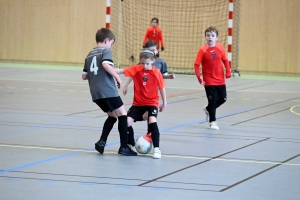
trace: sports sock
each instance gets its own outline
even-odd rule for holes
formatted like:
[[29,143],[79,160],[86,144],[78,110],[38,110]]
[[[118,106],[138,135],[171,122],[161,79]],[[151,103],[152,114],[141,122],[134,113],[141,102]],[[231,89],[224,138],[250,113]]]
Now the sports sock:
[[126,148],[128,143],[127,124],[127,116],[125,115],[123,115],[118,117],[118,129],[120,138],[121,146]]
[[159,146],[160,135],[158,127],[156,122],[149,124],[148,127],[149,132],[151,132],[151,135],[154,148],[156,147],[160,147]]
[[105,141],[106,143],[109,134],[110,134],[111,131],[114,125],[117,120],[116,118],[109,116],[108,117],[105,122],[103,127],[102,132],[100,139],[101,140]]
[[129,125],[128,130],[128,144],[130,144],[134,146],[135,144],[134,135],[134,131],[131,125],[130,127]]

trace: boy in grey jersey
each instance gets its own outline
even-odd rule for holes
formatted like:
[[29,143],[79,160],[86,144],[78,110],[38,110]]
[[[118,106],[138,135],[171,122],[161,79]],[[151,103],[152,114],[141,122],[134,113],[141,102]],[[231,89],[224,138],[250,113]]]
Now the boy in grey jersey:
[[108,136],[114,124],[118,120],[118,128],[120,136],[121,144],[118,153],[123,155],[132,156],[138,155],[134,152],[127,146],[128,141],[127,128],[127,113],[125,109],[122,101],[120,97],[115,84],[115,79],[119,89],[121,85],[121,80],[119,76],[115,71],[113,67],[112,53],[110,49],[115,40],[114,34],[108,29],[102,28],[97,31],[96,36],[97,47],[96,47],[90,51],[86,58],[82,75],[82,80],[88,80],[91,94],[93,102],[97,104],[102,110],[108,114],[108,117],[105,122],[103,127],[102,134],[99,141],[95,144],[95,148],[99,153],[103,154],[107,139]]

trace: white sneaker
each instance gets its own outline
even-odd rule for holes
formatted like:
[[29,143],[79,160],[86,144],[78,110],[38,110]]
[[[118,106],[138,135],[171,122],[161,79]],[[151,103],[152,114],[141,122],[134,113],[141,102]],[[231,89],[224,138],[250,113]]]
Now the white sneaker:
[[133,152],[137,153],[137,151],[135,147],[136,146],[134,146],[130,144],[128,144],[128,146]]
[[153,158],[158,159],[162,158],[161,157],[161,152],[159,148],[157,147],[155,147],[154,150]]
[[217,122],[213,121],[210,123],[210,129],[216,130],[220,130],[219,129]]
[[204,106],[203,109],[206,115],[206,120],[208,123],[210,118],[209,113],[206,108],[208,106]]

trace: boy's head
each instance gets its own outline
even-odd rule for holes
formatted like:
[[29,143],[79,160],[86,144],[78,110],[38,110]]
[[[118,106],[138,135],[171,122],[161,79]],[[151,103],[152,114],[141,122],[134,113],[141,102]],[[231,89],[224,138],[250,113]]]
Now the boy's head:
[[152,66],[155,60],[155,56],[154,52],[148,49],[143,49],[140,53],[140,64],[142,64],[143,68],[146,70],[151,70],[152,68]]
[[158,51],[157,47],[158,45],[156,41],[152,40],[148,40],[144,46],[144,48],[145,48],[154,52],[155,55],[157,55]]
[[115,41],[115,36],[112,32],[112,31],[106,28],[102,28],[98,30],[96,34],[96,42],[98,43],[102,43],[102,46],[108,48],[112,47],[111,46]]
[[208,28],[205,31],[205,36],[208,46],[215,46],[216,43],[218,39],[218,30],[214,27],[212,26]]
[[159,23],[159,22],[158,18],[155,17],[151,19],[151,24],[153,27],[157,27]]

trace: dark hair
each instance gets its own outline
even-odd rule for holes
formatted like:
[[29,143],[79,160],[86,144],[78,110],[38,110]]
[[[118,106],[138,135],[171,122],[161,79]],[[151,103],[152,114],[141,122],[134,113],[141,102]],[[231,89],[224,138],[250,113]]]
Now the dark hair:
[[149,40],[145,43],[144,48],[149,48],[155,46],[157,47],[158,45],[156,41],[152,40]]
[[158,25],[159,23],[159,22],[158,18],[154,17],[151,19],[151,24],[153,21],[154,20],[158,21],[157,22]]
[[205,30],[205,35],[206,37],[206,33],[209,32],[215,32],[218,38],[218,31],[215,27],[211,26]]
[[106,28],[102,28],[98,30],[96,34],[96,41],[97,43],[102,42],[100,43],[104,42],[104,41],[107,37],[110,40],[115,40],[115,36],[112,32],[112,31]]
[[144,58],[145,59],[149,59],[154,60],[155,59],[155,55],[153,51],[152,53],[152,51],[147,49],[143,49],[140,53],[140,59]]

